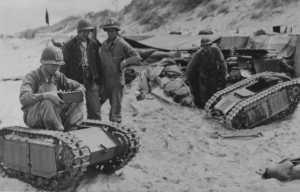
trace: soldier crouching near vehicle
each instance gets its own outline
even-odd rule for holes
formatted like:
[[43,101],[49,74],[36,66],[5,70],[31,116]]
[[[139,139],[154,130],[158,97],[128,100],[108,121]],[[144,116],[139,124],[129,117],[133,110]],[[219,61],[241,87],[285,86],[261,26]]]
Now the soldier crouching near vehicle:
[[84,107],[83,102],[77,103],[65,103],[58,97],[57,93],[61,90],[65,91],[70,90],[74,90],[85,91],[84,87],[76,81],[66,78],[62,73],[58,72],[60,65],[64,65],[62,50],[53,46],[49,46],[44,49],[41,56],[41,60],[42,65],[37,69],[27,73],[23,79],[21,86],[19,99],[21,103],[24,114],[23,118],[26,125],[31,128],[42,128],[49,130],[68,131],[76,129],[81,123],[83,119]]
[[[199,87],[199,92],[195,95],[199,96],[200,101],[199,101],[198,105],[200,108],[204,108],[206,103],[210,98],[213,94],[217,92],[219,84],[219,79],[221,80],[221,84],[223,88],[226,86],[226,80],[228,76],[227,67],[224,57],[222,53],[218,47],[212,45],[212,41],[207,37],[203,37],[201,40],[201,49],[197,51],[193,57],[190,61],[187,68],[184,79],[185,81],[189,81],[193,73],[195,73],[195,78]],[[221,73],[218,72],[221,70]]]

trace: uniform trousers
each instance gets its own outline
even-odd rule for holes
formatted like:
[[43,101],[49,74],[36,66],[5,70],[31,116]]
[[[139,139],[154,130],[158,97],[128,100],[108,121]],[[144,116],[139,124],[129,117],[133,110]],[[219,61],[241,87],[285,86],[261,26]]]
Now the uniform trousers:
[[77,103],[68,103],[60,105],[57,105],[49,99],[46,99],[42,101],[35,104],[31,107],[29,109],[24,115],[24,121],[27,126],[33,128],[43,128],[49,130],[55,130],[66,131],[70,128],[80,125],[83,119],[84,107],[83,102]]

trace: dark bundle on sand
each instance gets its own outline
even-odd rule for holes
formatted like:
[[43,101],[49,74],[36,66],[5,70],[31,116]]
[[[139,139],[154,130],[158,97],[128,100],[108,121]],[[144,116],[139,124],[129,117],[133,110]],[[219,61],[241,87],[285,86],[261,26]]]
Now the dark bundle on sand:
[[277,164],[266,168],[265,172],[263,173],[262,178],[266,179],[275,178],[279,180],[280,181],[289,181],[297,179],[300,179],[300,158],[290,159],[292,158],[287,158],[285,159],[284,159]]

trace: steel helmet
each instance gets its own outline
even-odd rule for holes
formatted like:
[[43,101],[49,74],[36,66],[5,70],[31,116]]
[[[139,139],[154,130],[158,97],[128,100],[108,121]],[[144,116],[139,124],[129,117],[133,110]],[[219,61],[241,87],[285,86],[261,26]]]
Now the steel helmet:
[[116,18],[112,17],[108,18],[105,22],[103,28],[105,32],[106,30],[107,29],[112,28],[116,28],[118,31],[121,30],[120,27],[120,23]]
[[83,18],[84,19],[80,19],[77,24],[77,32],[79,32],[84,29],[90,29],[90,30],[94,29],[94,27],[92,23],[89,19]]
[[64,65],[65,63],[63,59],[63,54],[61,49],[57,47],[53,46],[48,46],[43,50],[40,61],[43,64],[51,64]]
[[206,45],[211,45],[212,43],[211,39],[208,37],[203,37],[201,40],[201,46]]

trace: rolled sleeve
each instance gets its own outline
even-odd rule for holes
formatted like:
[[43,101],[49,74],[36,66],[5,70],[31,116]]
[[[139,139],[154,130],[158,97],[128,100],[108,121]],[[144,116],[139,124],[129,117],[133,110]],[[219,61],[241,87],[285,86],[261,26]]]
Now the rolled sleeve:
[[125,43],[123,48],[126,54],[126,58],[129,58],[135,56],[140,57],[140,56],[136,50],[127,43]]

